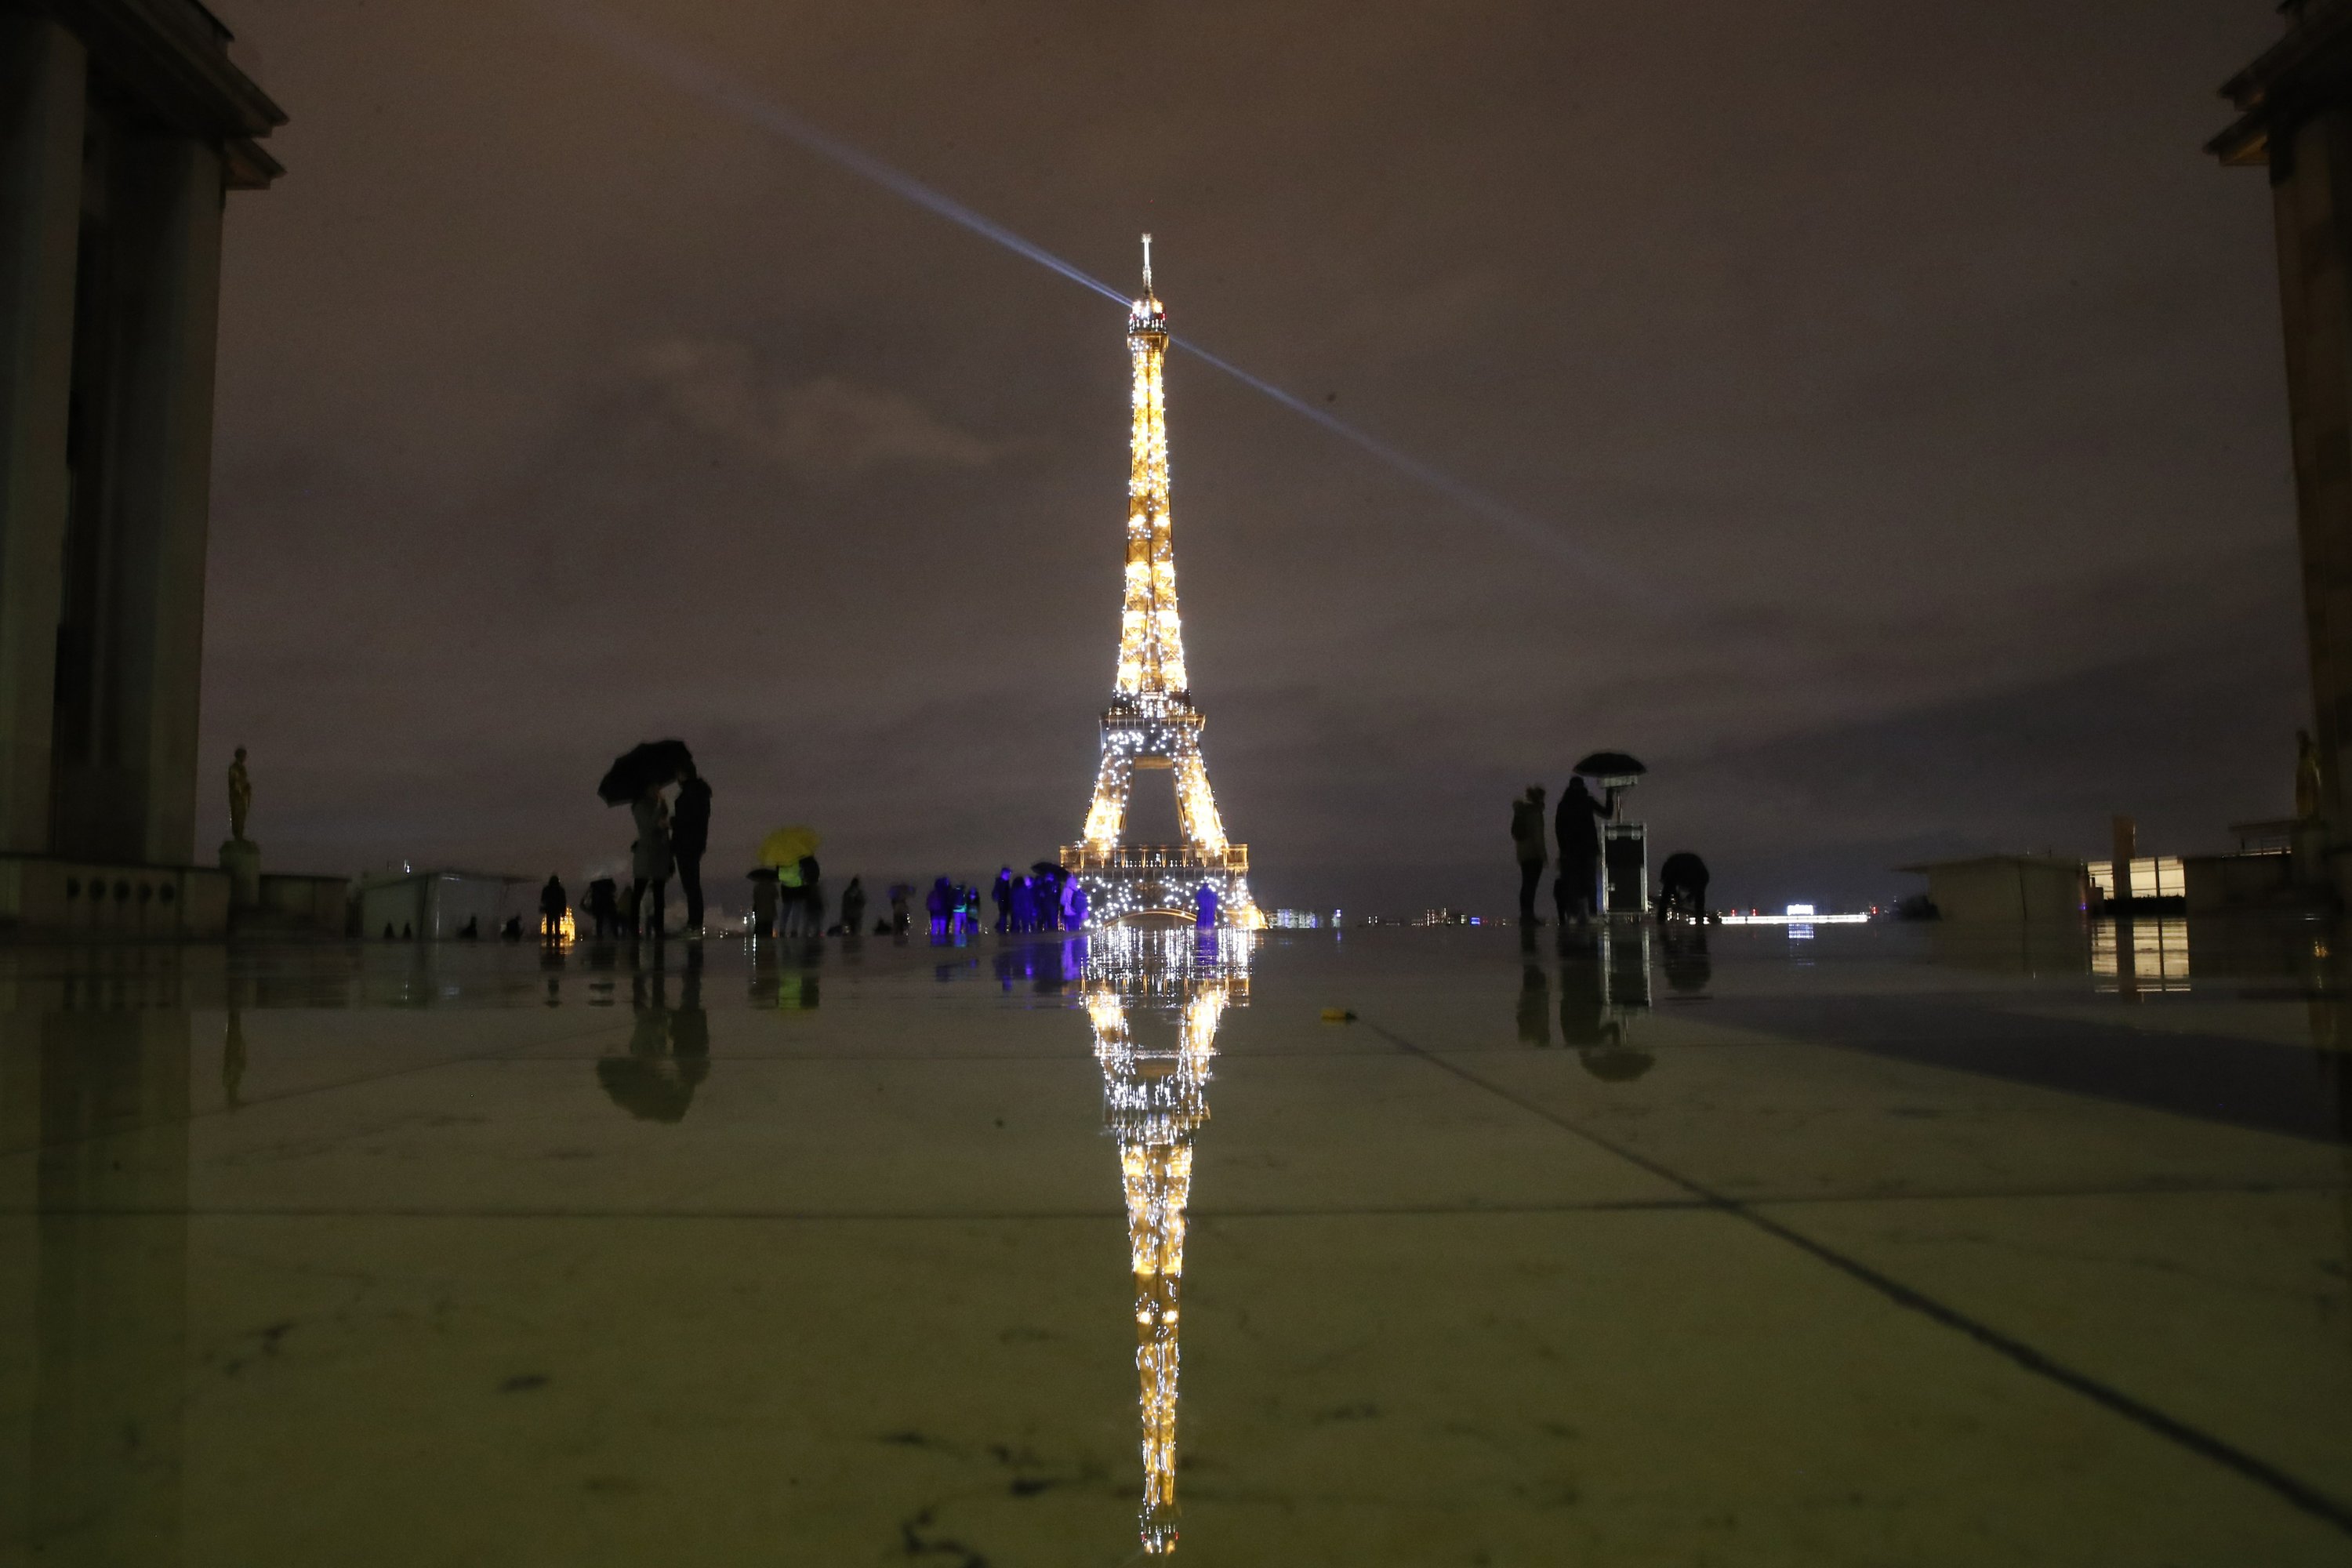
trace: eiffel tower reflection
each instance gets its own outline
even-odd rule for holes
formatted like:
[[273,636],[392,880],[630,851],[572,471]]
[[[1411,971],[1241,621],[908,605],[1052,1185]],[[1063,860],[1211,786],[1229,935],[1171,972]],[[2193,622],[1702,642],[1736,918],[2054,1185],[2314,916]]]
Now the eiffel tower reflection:
[[[1217,1028],[1225,1008],[1247,1001],[1251,935],[1229,929],[1198,933],[1124,930],[1097,933],[1088,943],[1082,988],[1104,1077],[1106,1129],[1118,1143],[1133,1273],[1144,1486],[1139,1532],[1145,1553],[1169,1553],[1177,1543],[1176,1444],[1181,1284],[1194,1134],[1209,1115],[1205,1094]],[[1149,1040],[1139,1038],[1136,1025],[1148,1021]],[[1172,1040],[1164,1027],[1172,1015]]]

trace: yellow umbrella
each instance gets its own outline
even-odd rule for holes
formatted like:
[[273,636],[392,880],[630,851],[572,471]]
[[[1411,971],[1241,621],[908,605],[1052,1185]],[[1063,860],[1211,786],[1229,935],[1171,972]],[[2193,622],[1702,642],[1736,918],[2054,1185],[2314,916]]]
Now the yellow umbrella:
[[782,868],[794,865],[804,857],[814,854],[820,841],[814,829],[804,825],[792,825],[773,830],[761,841],[758,855],[759,863],[763,866]]

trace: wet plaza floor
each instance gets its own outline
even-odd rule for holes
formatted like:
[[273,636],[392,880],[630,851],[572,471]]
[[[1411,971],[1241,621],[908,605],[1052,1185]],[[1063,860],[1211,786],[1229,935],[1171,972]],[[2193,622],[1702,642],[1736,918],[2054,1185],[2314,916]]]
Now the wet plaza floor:
[[1916,926],[1573,936],[1465,929],[898,945],[530,949],[490,944],[0,950],[0,1562],[253,1568],[289,1564],[1115,1564],[1160,1550],[1201,1564],[2352,1564],[2352,965],[2326,928],[2142,925],[2072,938]]

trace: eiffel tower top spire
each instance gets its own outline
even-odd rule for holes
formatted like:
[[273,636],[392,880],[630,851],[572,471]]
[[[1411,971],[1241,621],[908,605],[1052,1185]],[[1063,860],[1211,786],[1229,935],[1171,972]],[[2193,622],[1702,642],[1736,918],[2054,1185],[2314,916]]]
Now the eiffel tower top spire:
[[1132,304],[1128,332],[1132,372],[1129,504],[1121,642],[1116,689],[1121,698],[1190,701],[1178,608],[1173,559],[1164,378],[1168,332],[1165,310],[1151,289],[1149,235],[1145,236],[1144,294]]

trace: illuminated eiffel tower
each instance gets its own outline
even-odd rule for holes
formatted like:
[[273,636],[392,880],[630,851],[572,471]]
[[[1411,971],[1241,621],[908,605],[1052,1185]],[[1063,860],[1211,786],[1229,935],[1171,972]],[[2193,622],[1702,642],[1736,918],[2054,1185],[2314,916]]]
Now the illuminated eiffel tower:
[[[1142,297],[1132,303],[1127,332],[1132,372],[1130,479],[1120,643],[1114,699],[1102,719],[1102,757],[1082,843],[1063,847],[1060,858],[1087,889],[1097,918],[1110,923],[1193,923],[1198,892],[1204,885],[1217,895],[1220,924],[1254,927],[1264,924],[1247,886],[1247,847],[1226,839],[1199,746],[1203,718],[1192,700],[1183,653],[1174,571],[1163,375],[1169,341],[1166,312],[1151,288],[1149,234],[1145,236]],[[1132,774],[1138,770],[1173,770],[1181,845],[1132,846],[1122,841]]]
[[[1125,942],[1098,937],[1088,959],[1085,994],[1105,1081],[1105,1124],[1118,1142],[1134,1283],[1144,1486],[1139,1533],[1145,1553],[1171,1552],[1177,1542],[1176,1444],[1181,1287],[1194,1131],[1209,1118],[1205,1092],[1219,1021],[1225,1007],[1247,1000],[1247,936],[1187,938],[1132,933]],[[1138,1005],[1180,1011],[1174,1049],[1139,1046],[1129,1025],[1129,1008]]]

